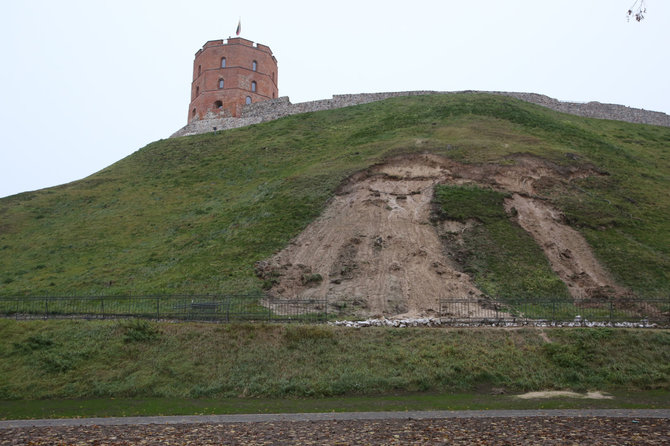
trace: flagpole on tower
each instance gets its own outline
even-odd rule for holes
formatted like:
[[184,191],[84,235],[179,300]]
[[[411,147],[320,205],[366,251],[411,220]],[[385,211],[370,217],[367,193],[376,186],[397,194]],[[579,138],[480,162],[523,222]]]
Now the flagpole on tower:
[[239,36],[241,32],[241,16],[238,21],[238,23],[236,31],[236,35]]

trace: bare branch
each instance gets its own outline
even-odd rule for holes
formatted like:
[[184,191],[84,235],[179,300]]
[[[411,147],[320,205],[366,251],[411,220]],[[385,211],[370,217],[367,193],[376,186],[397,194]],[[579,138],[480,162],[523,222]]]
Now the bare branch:
[[644,14],[647,12],[645,2],[644,0],[636,0],[634,4],[628,9],[627,14],[627,19],[629,22],[631,17],[634,17],[637,22],[641,22],[644,18]]

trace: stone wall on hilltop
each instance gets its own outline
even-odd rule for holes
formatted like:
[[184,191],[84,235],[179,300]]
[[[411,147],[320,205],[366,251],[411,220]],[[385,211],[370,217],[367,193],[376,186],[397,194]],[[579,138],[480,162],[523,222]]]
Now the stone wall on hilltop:
[[208,114],[202,119],[193,121],[175,133],[171,137],[184,136],[236,128],[273,120],[286,116],[302,113],[340,108],[383,100],[393,97],[438,94],[477,93],[487,93],[508,96],[549,108],[557,111],[585,117],[614,120],[670,127],[670,116],[664,113],[628,107],[621,105],[592,102],[585,103],[563,102],[544,95],[532,93],[506,92],[480,92],[476,91],[456,92],[421,91],[369,93],[340,95],[335,95],[330,99],[326,99],[292,104],[287,96],[255,103],[243,107],[241,118],[223,118]]

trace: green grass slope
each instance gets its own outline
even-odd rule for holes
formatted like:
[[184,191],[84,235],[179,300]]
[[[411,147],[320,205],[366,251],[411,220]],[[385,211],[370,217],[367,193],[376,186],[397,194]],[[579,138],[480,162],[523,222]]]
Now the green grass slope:
[[490,392],[492,387],[517,392],[551,389],[596,390],[668,390],[670,385],[670,330],[633,330],[605,328],[500,330],[496,329],[410,329],[376,328],[357,330],[340,327],[309,325],[181,324],[148,322],[143,320],[119,321],[16,321],[0,319],[0,399],[119,398],[167,397],[184,398],[222,397],[318,397],[359,394],[382,394],[396,392]]
[[352,173],[393,155],[432,152],[464,163],[509,162],[508,154],[530,153],[562,165],[590,164],[609,174],[576,181],[568,189],[548,184],[543,192],[586,237],[598,257],[618,282],[644,297],[668,296],[670,285],[670,128],[573,117],[510,98],[484,94],[453,94],[396,98],[349,108],[291,116],[271,122],[225,132],[157,141],[90,177],[65,185],[0,199],[0,295],[259,292],[263,283],[254,275],[253,264],[280,249],[320,213],[340,182]]
[[[482,223],[462,233],[463,243],[461,249],[454,255],[455,259],[472,278],[482,292],[488,296],[505,300],[530,301],[534,299],[559,300],[571,301],[568,288],[552,269],[542,250],[530,235],[508,217],[503,207],[504,193],[470,186],[449,186],[441,185],[436,188],[435,202],[440,204],[438,218],[447,218],[451,220],[464,221],[471,219]],[[449,240],[449,246],[459,246],[454,242]]]

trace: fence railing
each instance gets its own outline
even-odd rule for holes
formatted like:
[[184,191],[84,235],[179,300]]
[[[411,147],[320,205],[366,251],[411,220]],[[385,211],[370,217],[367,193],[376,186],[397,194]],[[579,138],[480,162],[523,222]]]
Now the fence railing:
[[327,300],[275,300],[257,295],[156,295],[152,296],[108,296],[62,297],[49,296],[39,297],[0,297],[0,316],[24,319],[84,318],[88,319],[127,318],[135,317],[142,318],[228,322],[233,321],[320,322],[327,321]]
[[[295,300],[271,299],[261,295],[153,295],[147,296],[0,297],[0,317],[10,317],[18,319],[44,319],[83,318],[87,319],[140,318],[228,322],[237,321],[306,322],[324,322],[337,315],[328,313],[328,300]],[[439,318],[445,322],[527,321],[568,322],[580,321],[603,322],[647,322],[670,326],[670,299],[629,299],[612,301],[586,300],[575,302],[559,300],[496,301],[488,300],[440,299],[439,304]]]
[[442,320],[461,322],[486,321],[517,321],[580,322],[588,321],[593,322],[648,322],[666,325],[670,325],[670,299],[625,299],[609,301],[597,300],[584,300],[576,302],[561,300],[493,301],[484,299],[474,300],[452,299],[441,299],[439,303],[439,315]]

